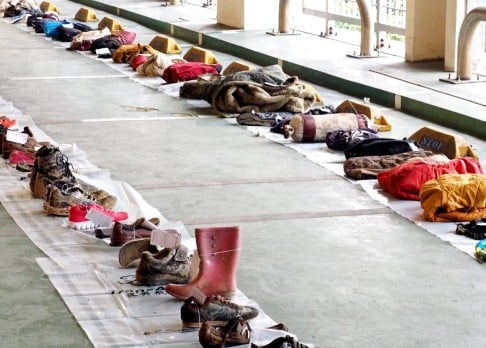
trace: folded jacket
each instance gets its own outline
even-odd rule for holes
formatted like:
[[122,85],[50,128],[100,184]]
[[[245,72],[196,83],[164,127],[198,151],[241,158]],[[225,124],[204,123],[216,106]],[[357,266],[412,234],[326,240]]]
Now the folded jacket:
[[435,179],[429,180],[422,185],[419,194],[424,219],[429,221],[450,222],[471,221],[486,218],[486,174],[445,174]]

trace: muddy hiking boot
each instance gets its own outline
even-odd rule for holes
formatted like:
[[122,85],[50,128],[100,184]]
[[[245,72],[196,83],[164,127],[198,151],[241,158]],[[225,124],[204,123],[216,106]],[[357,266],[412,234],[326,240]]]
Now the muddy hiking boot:
[[95,203],[100,205],[106,209],[111,209],[115,206],[117,199],[105,191],[100,189],[91,193],[86,193],[82,185],[78,183],[67,182],[62,180],[57,180],[48,184],[47,183],[45,201],[43,205],[44,210],[48,215],[65,216],[69,216],[69,209],[73,206],[90,203]]
[[203,322],[208,322],[213,325],[225,325],[228,321],[233,320],[239,317],[248,320],[256,317],[260,313],[256,307],[241,305],[229,301],[220,296],[211,296],[209,300],[203,305],[199,305],[196,301],[191,298],[185,301],[181,308],[181,319],[184,328],[200,328]]
[[77,182],[71,170],[72,166],[69,162],[67,156],[61,153],[58,147],[49,144],[41,147],[35,154],[34,165],[30,179],[30,189],[34,198],[46,198],[46,188],[48,184],[52,184],[54,181],[61,180],[65,182],[73,184]]
[[155,254],[145,251],[142,254],[139,265],[136,271],[136,275],[135,279],[137,283],[149,286],[156,285],[165,285],[169,283],[180,284],[186,284],[191,280],[192,276],[190,267],[192,258],[187,247],[181,245],[177,248],[165,248]]

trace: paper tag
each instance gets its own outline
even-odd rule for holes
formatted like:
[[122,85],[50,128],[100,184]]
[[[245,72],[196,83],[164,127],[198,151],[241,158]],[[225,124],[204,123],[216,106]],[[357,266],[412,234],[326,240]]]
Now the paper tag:
[[95,51],[96,55],[112,54],[111,53],[109,49],[105,47],[105,48],[96,49]]
[[151,240],[150,244],[159,246],[167,248],[174,248],[180,245],[181,237],[180,233],[176,230],[172,229],[168,229],[164,230],[160,229],[152,230],[151,236]]
[[191,287],[191,291],[190,296],[200,305],[201,305],[205,304],[207,297],[204,293],[199,290],[196,286]]
[[94,209],[90,209],[86,215],[85,217],[89,219],[91,221],[97,226],[110,226],[113,221],[112,217],[98,210]]
[[6,140],[17,143],[21,144],[25,144],[27,142],[28,138],[28,134],[17,131],[12,131],[8,129],[7,128]]

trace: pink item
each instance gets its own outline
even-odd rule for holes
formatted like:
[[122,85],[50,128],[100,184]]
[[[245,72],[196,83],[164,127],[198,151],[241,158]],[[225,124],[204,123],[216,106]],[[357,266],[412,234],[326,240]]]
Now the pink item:
[[75,229],[88,229],[96,227],[100,225],[86,217],[90,210],[95,210],[100,213],[106,216],[116,222],[128,219],[128,214],[125,212],[117,212],[110,210],[105,209],[101,205],[90,203],[86,204],[77,205],[70,207],[69,211],[68,222],[68,226]]
[[33,152],[25,152],[18,150],[12,150],[9,156],[9,160],[10,164],[15,165],[19,163],[23,163],[29,165],[34,165],[34,161],[35,153]]

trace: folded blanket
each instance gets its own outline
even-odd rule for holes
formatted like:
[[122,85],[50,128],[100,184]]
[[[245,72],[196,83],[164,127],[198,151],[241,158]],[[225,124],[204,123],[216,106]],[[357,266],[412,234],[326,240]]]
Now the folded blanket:
[[375,179],[378,174],[408,161],[416,160],[422,158],[433,156],[435,161],[448,161],[447,157],[443,155],[435,155],[431,152],[420,149],[421,150],[412,151],[393,155],[375,156],[371,156],[353,157],[346,160],[343,164],[344,171],[347,177],[357,180],[368,179]]

